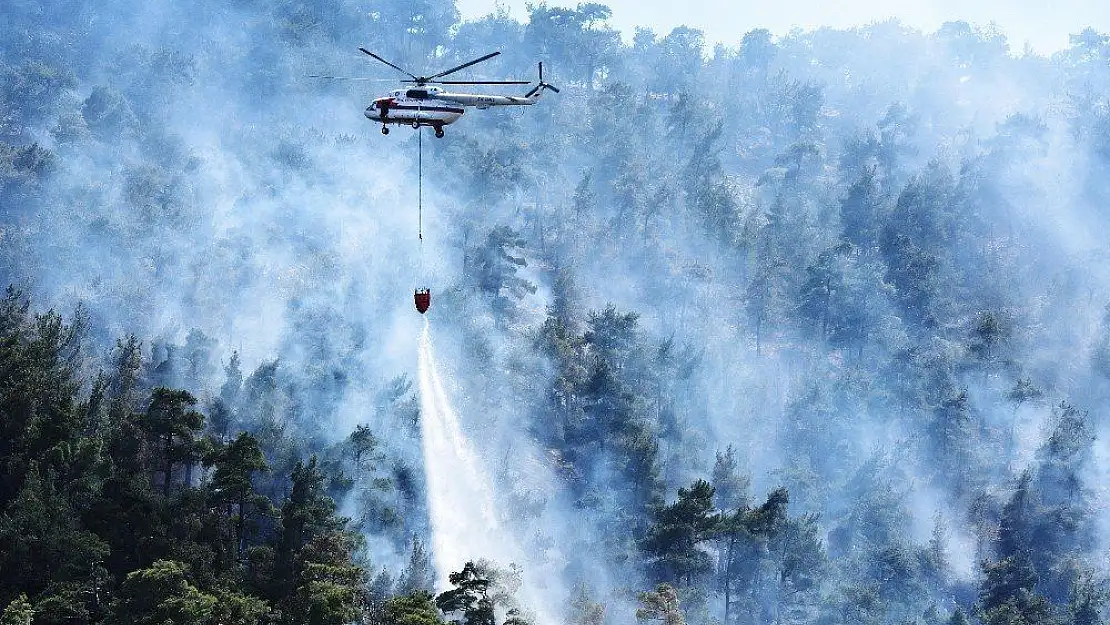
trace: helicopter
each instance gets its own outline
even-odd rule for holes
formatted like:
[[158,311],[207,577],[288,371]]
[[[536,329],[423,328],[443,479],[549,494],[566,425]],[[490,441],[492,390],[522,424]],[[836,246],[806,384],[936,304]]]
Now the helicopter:
[[375,99],[364,113],[367,118],[382,123],[381,133],[389,135],[389,124],[410,125],[417,130],[423,126],[433,127],[437,139],[444,136],[443,127],[457,121],[464,113],[467,106],[482,110],[494,106],[518,106],[535,104],[547,88],[558,93],[558,88],[544,81],[542,61],[538,64],[539,82],[523,96],[512,96],[466,93],[456,93],[444,90],[440,85],[527,85],[532,83],[525,81],[464,81],[439,79],[476,64],[483,62],[501,54],[497,51],[430,76],[417,76],[360,46],[360,51],[402,73],[410,78],[400,82],[413,84],[408,88],[395,89],[388,95]]
[[[407,124],[418,130],[423,126],[433,127],[437,139],[444,136],[444,126],[454,123],[464,114],[467,107],[486,109],[493,106],[519,106],[536,104],[546,89],[559,93],[559,88],[544,81],[542,62],[538,64],[539,79],[537,84],[522,96],[513,96],[449,92],[439,85],[529,85],[528,81],[480,81],[440,80],[449,75],[502,54],[496,51],[430,76],[418,76],[360,46],[360,51],[380,62],[408,76],[402,83],[410,83],[411,87],[395,89],[388,95],[375,99],[364,113],[367,118],[382,123],[381,131],[384,136],[390,134],[389,124]],[[419,147],[418,166],[417,204],[418,208],[418,239],[423,242],[422,210],[422,147]],[[418,312],[425,315],[432,301],[430,289],[425,287],[414,290],[414,303]],[[345,80],[369,80],[366,78],[348,78],[332,76],[312,75],[312,77]]]

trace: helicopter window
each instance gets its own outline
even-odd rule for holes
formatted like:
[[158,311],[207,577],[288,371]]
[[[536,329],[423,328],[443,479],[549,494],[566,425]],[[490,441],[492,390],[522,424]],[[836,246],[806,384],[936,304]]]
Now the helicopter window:
[[418,89],[411,89],[406,92],[406,97],[410,98],[419,99],[423,99],[428,97],[428,93],[426,90]]

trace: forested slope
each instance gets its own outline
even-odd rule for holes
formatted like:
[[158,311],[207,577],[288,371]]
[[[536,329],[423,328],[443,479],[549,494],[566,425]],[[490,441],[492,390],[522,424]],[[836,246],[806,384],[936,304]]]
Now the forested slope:
[[[994,29],[954,22],[926,34],[889,22],[848,31],[749,32],[711,50],[697,30],[642,31],[623,43],[604,5],[534,6],[526,24],[501,13],[463,24],[452,2],[265,1],[158,3],[24,2],[0,8],[0,281],[13,285],[0,308],[0,590],[4,623],[259,623],[436,622],[446,613],[471,625],[556,618],[585,625],[641,620],[674,623],[1102,623],[1108,541],[1106,411],[1110,390],[1110,212],[1110,37],[1076,25],[1071,47],[1048,58],[1016,50]],[[435,598],[414,363],[419,317],[411,308],[411,288],[428,279],[434,292],[430,321],[467,429],[500,493],[503,530],[528,548],[525,562],[438,562],[456,588]],[[356,51],[360,45],[415,71],[439,71],[498,48],[505,54],[461,76],[532,79],[538,60],[561,91],[522,111],[473,111],[424,144],[425,246],[416,245],[416,135],[404,127],[384,138],[361,111],[387,84],[315,80],[310,73],[394,78]],[[512,597],[521,584],[541,589],[543,609]]]

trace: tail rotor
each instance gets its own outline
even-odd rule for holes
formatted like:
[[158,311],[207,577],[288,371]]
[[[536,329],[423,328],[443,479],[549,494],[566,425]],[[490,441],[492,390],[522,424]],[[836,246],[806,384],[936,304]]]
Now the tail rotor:
[[539,95],[544,89],[549,89],[557,93],[561,92],[558,88],[551,84],[544,81],[543,72],[543,63],[539,62],[538,66],[539,74],[539,83],[524,97],[534,97]]

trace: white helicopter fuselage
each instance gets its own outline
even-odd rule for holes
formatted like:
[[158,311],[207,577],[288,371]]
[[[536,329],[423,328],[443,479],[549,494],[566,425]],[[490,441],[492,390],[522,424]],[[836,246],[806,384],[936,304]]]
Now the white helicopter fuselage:
[[439,99],[433,95],[435,91],[431,88],[394,90],[389,96],[376,99],[365,111],[365,115],[368,119],[385,124],[413,124],[439,127],[453,123],[466,112],[461,104]]
[[415,88],[394,90],[389,96],[376,99],[364,112],[366,118],[386,125],[391,124],[419,126],[430,126],[436,129],[437,136],[442,136],[442,127],[454,123],[463,115],[468,107],[483,109],[495,106],[515,106],[536,104],[544,88],[533,89],[527,96],[509,96],[447,92],[436,86],[424,86]]

